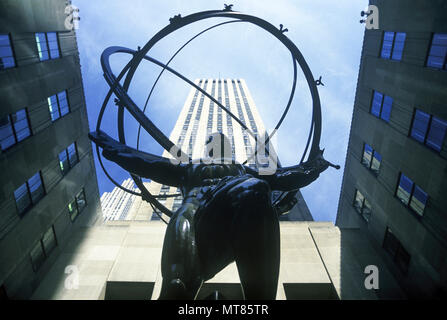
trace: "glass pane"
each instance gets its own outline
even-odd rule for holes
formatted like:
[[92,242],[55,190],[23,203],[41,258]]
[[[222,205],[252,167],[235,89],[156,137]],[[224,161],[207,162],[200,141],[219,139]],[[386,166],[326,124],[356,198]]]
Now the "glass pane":
[[402,246],[401,244],[400,244],[395,257],[395,261],[400,270],[405,274],[408,272],[408,268],[411,256],[410,255]]
[[393,60],[401,60],[404,47],[405,40],[406,36],[406,33],[400,33],[396,33],[396,34],[394,46],[392,57]]
[[391,54],[391,51],[393,43],[394,36],[394,32],[385,32],[384,35],[383,44],[381,53],[381,57],[387,59],[389,59]]
[[447,48],[447,34],[437,33],[435,33],[433,37],[433,39],[432,43],[438,45],[446,46]]
[[400,244],[396,237],[394,235],[388,227],[386,231],[386,232],[383,246],[387,252],[389,252],[393,258],[394,258]]
[[70,163],[70,167],[73,167],[78,161],[78,157],[77,155],[75,143],[72,143],[67,149],[68,153],[69,163]]
[[380,167],[381,162],[382,160],[382,156],[376,151],[374,151],[373,159],[372,162],[371,169],[374,173],[378,174]]
[[85,194],[83,189],[76,197],[77,204],[78,206],[78,210],[80,214],[85,207],[86,205]]
[[12,57],[13,53],[12,55],[12,50],[10,46],[0,46],[0,58]]
[[53,121],[57,120],[60,116],[59,108],[58,107],[56,95],[54,95],[52,96],[47,98],[47,100],[51,117],[52,121]]
[[441,69],[443,68],[444,62],[445,59],[441,57],[429,56],[427,62],[427,66],[436,68]]
[[50,51],[50,55],[51,59],[59,58],[59,50],[57,38],[57,34],[54,32],[50,32],[48,33],[47,33],[49,49]]
[[47,231],[43,236],[42,241],[44,247],[44,251],[47,257],[48,256],[51,252],[56,246],[57,245],[55,236],[54,232],[53,227],[50,227]]
[[63,174],[66,174],[70,168],[67,155],[67,151],[65,150],[64,150],[58,155],[60,167]]
[[69,108],[67,99],[65,90],[64,92],[63,90],[62,92],[58,93],[58,97],[60,109],[61,116],[63,116],[69,112]]
[[432,117],[432,120],[429,132],[427,138],[426,144],[430,147],[438,151],[442,151],[441,150],[444,140],[447,128],[447,122],[435,117]]
[[74,221],[77,215],[78,215],[78,211],[76,203],[76,200],[75,200],[70,203],[69,202],[68,208],[68,212],[70,216],[71,221]]
[[7,34],[0,34],[0,46],[9,46],[10,44],[9,35]]
[[19,142],[30,136],[31,133],[29,127],[26,111],[27,110],[23,109],[18,111],[14,114],[12,116],[13,125],[16,133],[17,141]]
[[49,59],[48,50],[48,46],[47,48],[45,33],[36,33],[35,35],[38,52],[39,53],[39,57],[41,61],[47,60]]
[[362,209],[363,205],[364,197],[359,191],[357,189],[354,202],[354,207],[358,213],[362,213]]
[[383,102],[382,110],[381,114],[381,118],[386,121],[389,122],[390,118],[390,116],[393,100],[391,97],[387,96],[385,96]]
[[14,196],[18,211],[19,214],[21,214],[27,210],[30,206],[31,204],[31,200],[29,196],[28,191],[26,184],[25,182],[23,185],[22,185],[14,191]]
[[383,98],[383,94],[379,93],[381,92],[374,91],[373,99],[371,109],[371,113],[376,116],[379,117],[382,103]]
[[414,191],[411,201],[410,206],[415,212],[422,216],[427,202],[428,196],[428,194],[421,189],[421,188],[416,185]]
[[30,253],[33,269],[35,271],[36,271],[40,268],[43,263],[45,259],[45,257],[42,246],[41,241],[39,241],[34,247],[31,251]]
[[401,174],[401,176],[396,196],[406,205],[408,205],[410,196],[412,190],[413,184],[412,180],[407,177],[403,174]]
[[31,196],[33,204],[37,203],[44,195],[44,191],[40,174],[40,172],[38,172],[32,177],[28,180],[29,189],[31,193]]
[[7,57],[5,58],[0,58],[0,69],[3,69],[15,67],[15,61],[13,57]]
[[6,116],[0,120],[0,138],[1,150],[5,150],[16,143],[11,124],[9,116]]
[[411,137],[420,142],[424,143],[426,134],[427,132],[430,115],[426,113],[419,110],[416,110],[416,111],[411,132]]
[[364,204],[362,211],[362,217],[368,222],[369,222],[371,214],[371,205],[367,199],[365,199]]
[[373,151],[372,147],[365,143],[364,148],[364,150],[362,160],[362,164],[366,166],[368,168],[370,168],[372,156]]

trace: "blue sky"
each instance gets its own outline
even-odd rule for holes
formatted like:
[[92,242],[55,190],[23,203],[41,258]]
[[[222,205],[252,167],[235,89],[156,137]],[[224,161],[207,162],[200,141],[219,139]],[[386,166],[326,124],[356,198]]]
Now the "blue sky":
[[[234,4],[233,10],[260,17],[275,25],[283,24],[289,31],[285,34],[298,46],[316,79],[321,75],[324,86],[319,88],[323,117],[322,136],[320,146],[325,149],[325,158],[332,162],[344,166],[359,66],[364,27],[359,23],[360,13],[367,5],[367,1],[342,0],[338,1],[310,0],[294,1],[236,1],[225,2]],[[213,29],[195,40],[171,63],[172,67],[190,79],[203,78],[244,78],[267,128],[273,128],[287,103],[293,72],[290,55],[284,47],[272,37],[254,26],[246,23],[235,23]],[[105,48],[116,45],[135,49],[143,45],[157,32],[169,23],[169,18],[180,13],[182,17],[198,11],[223,9],[224,1],[184,1],[104,0],[98,1],[76,0],[72,3],[79,8],[80,23],[77,34],[90,128],[95,128],[100,107],[108,89],[100,64],[100,55]],[[283,165],[292,165],[298,162],[302,154],[310,123],[311,105],[310,94],[303,76],[299,73],[297,90],[292,108],[278,133],[276,150]],[[168,137],[190,89],[188,85],[169,73],[165,73],[158,85],[149,104],[147,114]],[[343,171],[329,168],[316,182],[301,190],[314,219],[318,221],[335,221],[342,179]],[[208,19],[182,29],[159,42],[149,54],[155,58],[166,62],[177,49],[191,37],[205,28],[227,20],[223,19]],[[146,61],[138,70],[129,91],[132,98],[138,105],[143,106],[150,88],[160,69]],[[103,123],[103,130],[116,137],[116,110],[113,103],[108,106]],[[125,117],[126,139],[130,145],[135,145],[138,124],[131,118]],[[160,155],[163,149],[146,134],[142,135],[141,149]],[[95,157],[100,194],[113,188],[100,167]],[[120,182],[128,177],[128,173],[105,159],[105,164],[112,176]],[[111,57],[112,68],[117,75],[130,58],[124,53]]]

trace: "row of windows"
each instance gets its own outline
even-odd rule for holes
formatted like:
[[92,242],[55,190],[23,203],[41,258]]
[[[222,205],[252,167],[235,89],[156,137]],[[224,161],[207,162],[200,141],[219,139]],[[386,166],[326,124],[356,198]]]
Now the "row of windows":
[[[426,66],[439,69],[446,69],[447,55],[447,34],[441,33],[434,33],[431,42],[426,62]],[[390,59],[400,61],[402,57],[404,47],[406,38],[406,33],[402,32],[396,32],[386,31],[383,35],[382,46],[381,50],[380,57],[384,59]]]
[[[33,206],[41,199],[43,198],[46,192],[43,183],[41,172],[39,171],[14,191],[14,197],[17,209],[19,216],[22,216]],[[73,143],[69,146],[58,155],[58,157],[61,171],[64,176],[79,160],[76,145],[76,143]]]
[[[410,137],[439,152],[440,152],[447,132],[447,122],[439,118],[417,109],[416,108],[410,130]],[[377,117],[389,122],[393,102],[393,98],[392,98],[377,91],[373,91],[373,96],[371,104],[370,113]]]
[[[27,108],[23,108],[14,113],[4,116],[0,121],[0,144],[1,150],[5,151],[33,134],[32,133]],[[47,99],[48,106],[52,122],[54,121],[70,112],[70,108],[68,102],[66,90],[63,91],[48,98]]]
[[[406,251],[398,239],[395,237],[390,228],[387,228],[386,231],[383,244],[383,248],[392,256],[394,261],[403,273],[407,273],[410,257],[409,253]],[[363,219],[369,222],[371,217],[371,204],[363,194],[358,190],[356,190],[354,201],[354,207],[357,212],[361,215]]]
[[[42,61],[60,58],[60,48],[58,38],[58,34],[55,32],[49,32],[45,33],[35,33],[35,37],[37,52],[39,56],[39,60]],[[16,66],[12,44],[10,34],[0,34],[0,70],[5,69],[12,68]]]

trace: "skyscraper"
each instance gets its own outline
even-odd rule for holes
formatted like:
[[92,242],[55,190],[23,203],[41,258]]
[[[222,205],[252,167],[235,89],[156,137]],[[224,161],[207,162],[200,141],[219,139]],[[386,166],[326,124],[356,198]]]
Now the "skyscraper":
[[56,259],[64,245],[77,227],[92,224],[100,210],[98,189],[91,145],[87,135],[89,129],[75,31],[66,28],[65,21],[67,17],[65,11],[69,2],[63,0],[23,1],[4,0],[0,4],[0,95],[1,99],[0,120],[0,182],[0,296],[12,298],[28,298]]
[[446,63],[447,41],[447,3],[432,1],[386,1],[369,1],[378,8],[378,29],[365,30],[364,39],[345,170],[336,223],[340,228],[363,228],[408,296],[417,298],[443,296],[447,287],[447,143],[445,138],[447,127],[447,82]]
[[[170,136],[170,140],[177,144],[192,159],[204,158],[206,139],[211,133],[220,132],[228,137],[232,145],[231,153],[234,160],[242,163],[253,154],[255,147],[255,141],[232,117],[196,89],[192,87]],[[243,79],[196,79],[195,83],[221,103],[240,119],[254,134],[263,135],[266,129],[246,84]],[[182,196],[171,196],[181,192],[177,188],[161,185],[151,181],[148,185],[148,190],[155,195],[167,195],[158,200],[168,208],[174,211],[181,205]],[[300,192],[298,192],[297,197],[298,203],[289,213],[282,217],[283,220],[291,220],[312,221],[313,219]],[[135,201],[135,206],[141,206],[140,210],[136,209],[127,217],[131,220],[144,220],[148,219],[159,220],[158,216],[147,203],[143,202],[140,198]],[[247,164],[253,167],[257,166],[256,158],[252,158]],[[167,158],[173,158],[168,151],[164,151],[163,156]]]
[[[127,215],[135,200],[136,196],[129,193],[122,189],[116,187],[110,192],[104,192],[101,198],[101,206],[103,214],[104,221],[111,220],[126,220]],[[136,190],[136,188],[132,179],[133,178],[127,178],[122,184],[123,187],[134,191]]]

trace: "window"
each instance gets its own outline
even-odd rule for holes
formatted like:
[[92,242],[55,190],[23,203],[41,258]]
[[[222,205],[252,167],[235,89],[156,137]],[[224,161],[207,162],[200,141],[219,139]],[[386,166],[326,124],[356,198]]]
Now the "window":
[[373,91],[373,96],[372,100],[370,113],[377,117],[382,119],[388,122],[390,121],[391,107],[392,109],[393,100],[394,99],[389,96],[385,95],[377,91]]
[[382,47],[381,54],[381,58],[386,59],[398,60],[399,62],[402,58],[402,55],[404,47],[406,37],[406,33],[400,32],[394,33],[396,32],[384,32]]
[[416,108],[415,112],[411,130],[409,135],[414,139],[418,141],[439,152],[440,152],[443,144],[447,129],[447,121],[440,119],[422,111]]
[[0,34],[0,70],[6,69],[8,68],[12,68],[16,66],[13,52],[11,44],[10,36],[7,34]]
[[56,32],[49,32],[47,33],[36,33],[35,36],[39,57],[40,61],[44,61],[50,59],[55,59],[60,57],[60,53],[58,41],[57,34]]
[[151,217],[151,220],[154,221],[161,220],[159,215],[155,212],[154,211]]
[[32,265],[34,271],[37,272],[38,270],[42,265],[45,259],[45,255],[43,249],[42,242],[40,241],[42,240],[38,241],[31,251],[30,254]]
[[66,91],[63,91],[59,93],[47,98],[50,113],[52,121],[54,121],[68,113],[70,112],[69,108]]
[[408,272],[408,268],[411,257],[409,253],[405,249],[400,242],[392,232],[390,228],[387,228],[386,231],[383,244],[383,248],[389,253],[400,270],[405,274]]
[[68,211],[71,221],[74,221],[77,217],[83,210],[86,206],[86,201],[84,189],[82,189],[76,196],[74,200],[69,203],[68,207]]
[[75,142],[70,145],[58,155],[59,162],[62,173],[64,176],[79,160],[77,152],[76,144]]
[[381,160],[382,162],[382,157],[377,151],[373,150],[371,146],[365,143],[364,146],[363,156],[361,161],[363,165],[372,171],[376,174],[378,174],[380,168]]
[[30,254],[32,265],[35,272],[39,269],[45,260],[50,254],[57,245],[56,236],[52,225],[44,234],[42,238],[36,244],[31,251]]
[[427,61],[426,66],[441,69],[446,69],[447,46],[447,34],[435,33],[433,36]]
[[1,149],[5,150],[9,148],[28,137],[32,134],[31,133],[26,107],[12,114],[6,116],[0,120],[0,141]]
[[14,191],[14,196],[17,208],[19,215],[21,215],[27,211],[30,207],[34,205],[44,196],[45,192],[42,181],[41,173],[38,172],[22,185]]
[[398,187],[396,193],[397,198],[406,206],[410,207],[414,211],[420,216],[422,216],[428,199],[428,194],[424,191],[418,186],[409,178],[402,173],[401,172]]
[[371,205],[370,203],[363,195],[359,190],[356,190],[356,192],[354,200],[354,204],[353,204],[356,211],[368,222],[369,222],[371,214]]

